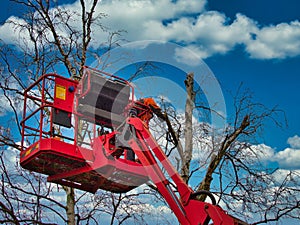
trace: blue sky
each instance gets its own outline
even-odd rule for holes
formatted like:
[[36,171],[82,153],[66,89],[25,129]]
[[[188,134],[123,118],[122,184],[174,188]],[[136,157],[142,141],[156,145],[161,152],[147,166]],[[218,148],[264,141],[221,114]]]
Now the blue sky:
[[299,13],[298,11],[299,1],[295,0],[288,0],[284,2],[282,1],[273,1],[267,0],[263,1],[255,0],[251,1],[245,0],[241,0],[237,2],[232,0],[225,0],[221,1],[217,0],[209,0],[208,7],[209,10],[216,10],[220,12],[224,12],[228,17],[233,18],[237,13],[241,13],[249,17],[254,19],[263,25],[275,24],[292,21],[299,19]]
[[[250,59],[243,49],[238,47],[228,54],[221,56],[217,56],[206,59],[205,61],[213,71],[222,84],[230,90],[241,82],[252,90],[259,101],[270,107],[276,105],[285,111],[288,121],[288,128],[284,130],[276,129],[267,129],[264,134],[266,138],[266,142],[273,147],[282,148],[287,146],[287,138],[295,135],[299,135],[300,129],[300,107],[299,103],[300,93],[300,71],[299,67],[300,59],[299,55],[294,57],[288,57],[284,59]],[[208,9],[225,13],[228,18],[233,19],[237,13],[242,13],[258,22],[262,26],[275,25],[279,23],[288,23],[292,21],[299,20],[299,14],[298,9],[300,5],[299,1],[294,0],[286,1],[258,1],[260,0],[250,1],[243,0],[238,3],[230,0],[221,1],[213,0],[208,2]]]
[[[295,0],[284,1],[263,1],[257,0],[251,1],[241,0],[237,2],[232,0],[217,1],[213,0],[170,1],[166,0],[158,1],[117,1],[104,0],[96,10],[107,13],[108,17],[102,22],[113,30],[127,30],[122,36],[129,41],[152,40],[172,41],[187,47],[200,56],[210,68],[220,83],[227,103],[227,112],[230,113],[231,109],[228,91],[235,91],[241,82],[254,93],[255,99],[269,107],[277,106],[286,112],[288,123],[288,128],[281,130],[268,123],[265,129],[262,142],[276,151],[282,151],[291,146],[287,139],[294,137],[300,144],[300,122],[299,118],[300,112],[299,98],[300,94],[300,72],[299,68],[300,58],[300,25],[298,15],[299,1]],[[6,0],[0,3],[2,10],[0,20],[3,24],[11,15],[17,17],[25,10],[21,7]],[[12,44],[14,38],[18,38],[10,27],[3,25],[0,29],[0,39]],[[92,46],[98,47],[100,42],[106,39],[101,32],[96,31]],[[70,0],[66,1],[60,0],[58,4],[64,4],[71,9],[76,10],[79,1]],[[294,154],[298,154],[299,145],[293,145]]]
[[[204,62],[208,65],[220,83],[228,106],[227,111],[231,111],[228,91],[235,91],[241,82],[254,93],[255,99],[269,107],[277,106],[285,111],[288,122],[288,128],[280,129],[268,123],[264,130],[262,143],[268,148],[272,155],[278,162],[282,162],[282,168],[288,169],[288,163],[293,164],[293,169],[300,170],[300,118],[300,106],[299,102],[300,94],[300,24],[299,12],[300,4],[299,0],[276,1],[268,0],[241,0],[237,1],[231,0],[193,0],[187,1],[179,0],[171,2],[167,0],[140,1],[134,0],[117,0],[113,1],[103,0],[97,10],[105,12],[110,16],[103,22],[113,30],[123,29],[128,32],[123,34],[128,41],[153,40],[172,41],[187,47],[203,58]],[[0,22],[3,23],[8,17],[20,15],[23,10],[6,0],[0,2],[1,9]],[[14,32],[9,32],[8,27],[0,26],[0,39],[9,42],[13,40]],[[92,46],[96,47],[105,39],[101,33],[96,32]],[[78,1],[62,1],[58,3],[68,3],[68,7],[75,9],[78,5]]]

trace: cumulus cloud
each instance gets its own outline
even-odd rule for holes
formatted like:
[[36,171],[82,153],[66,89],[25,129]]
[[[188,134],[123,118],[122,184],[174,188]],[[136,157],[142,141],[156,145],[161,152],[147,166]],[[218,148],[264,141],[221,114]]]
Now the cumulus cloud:
[[[300,25],[299,21],[295,21],[288,23],[281,23],[276,25],[262,26],[252,19],[242,14],[238,13],[233,21],[225,15],[216,11],[205,11],[206,1],[180,1],[172,2],[168,0],[162,1],[103,1],[99,8],[109,15],[107,22],[107,26],[115,29],[123,29],[127,31],[126,38],[130,41],[149,39],[153,39],[167,41],[174,41],[187,46],[202,58],[206,58],[218,54],[225,54],[231,51],[238,45],[244,45],[247,53],[253,58],[264,59],[283,58],[296,56],[300,54]],[[185,59],[183,53],[179,52],[181,59],[189,62],[189,58]]]
[[272,175],[274,179],[278,184],[282,184],[286,179],[290,179],[287,181],[291,181],[294,180],[296,184],[297,183],[300,182],[300,171],[299,169],[291,171],[286,169],[277,169]]
[[289,23],[282,23],[275,26],[264,27],[254,34],[254,38],[246,42],[246,50],[250,53],[251,57],[256,58],[264,59],[281,58],[291,57],[296,56],[300,54],[300,21],[294,21]]
[[276,154],[275,155],[274,159],[278,162],[281,168],[300,168],[300,149],[287,148],[282,151],[280,151]]
[[[207,11],[205,7],[207,0],[192,0],[188,1],[182,0],[175,1],[167,0],[102,0],[98,5],[96,9],[96,13],[104,13],[109,16],[102,20],[103,25],[107,27],[111,30],[125,30],[124,37],[127,41],[149,40],[174,41],[190,48],[200,57],[205,58],[210,57],[216,54],[225,54],[231,51],[238,45],[243,46],[250,57],[260,59],[274,59],[298,56],[300,53],[300,22],[296,20],[273,25],[262,26],[254,19],[250,18],[245,15],[238,13],[235,18],[229,18],[225,14],[215,11]],[[0,27],[0,39],[10,42],[25,35],[16,30],[10,25],[5,24]],[[96,48],[106,41],[105,33],[99,29],[95,29],[92,44]],[[64,5],[64,7],[72,11],[80,12],[80,3],[79,0],[72,4]],[[181,52],[178,52],[179,60],[185,62],[189,62],[189,56]],[[80,19],[74,19],[72,26],[80,28]],[[22,24],[26,23],[24,20],[12,17],[13,20]]]
[[297,135],[294,136],[289,138],[288,137],[287,143],[293,148],[295,148],[300,149],[300,137]]
[[257,154],[262,161],[267,161],[279,163],[278,164],[281,169],[300,169],[300,138],[297,134],[293,137],[289,137],[287,142],[291,146],[282,150],[276,151],[271,147],[264,144],[254,145],[251,146],[251,150]]
[[[26,38],[27,38],[26,33],[22,32],[22,30],[17,28],[14,24],[19,24],[22,26],[26,26],[26,24],[27,24],[25,20],[18,18],[14,16],[10,16],[12,17],[8,18],[7,23],[6,23],[1,26],[0,27],[0,39],[4,42],[10,44],[15,44],[17,43],[19,39]],[[11,22],[8,22],[9,21]]]
[[285,150],[278,151],[274,154],[273,158],[269,158],[272,160],[278,162],[280,168],[289,169],[300,169],[300,155],[299,138],[298,136],[294,136],[294,137],[288,139],[288,143],[290,144],[290,147],[283,149]]
[[[11,147],[8,147],[6,150],[0,151],[1,156],[5,162],[6,165],[17,165],[17,163],[19,160],[19,150],[15,148]],[[20,145],[20,142],[16,143],[16,144]],[[10,167],[8,168],[14,170],[12,169],[14,168]]]
[[23,99],[20,97],[10,93],[6,93],[6,96],[4,95],[2,91],[0,91],[0,106],[1,104],[0,111],[0,116],[4,116],[8,113],[12,112],[13,110],[14,109],[10,106],[12,105],[18,114],[22,112],[22,107],[19,106],[22,104]]
[[183,19],[173,23],[181,23],[181,25],[173,26],[173,30],[176,28],[178,31],[180,26],[182,31],[187,30],[180,35],[174,34],[169,39],[174,39],[180,42],[184,41],[191,49],[201,56],[205,58],[211,56],[215,54],[224,54],[230,51],[238,44],[242,44],[251,38],[250,32],[256,32],[257,28],[255,22],[245,16],[238,14],[235,20],[230,24],[228,24],[228,19],[225,15],[218,12],[205,12],[193,20],[188,21]]
[[256,157],[262,161],[266,161],[272,159],[274,156],[276,154],[274,149],[269,146],[268,146],[264,144],[257,144],[259,145],[254,145],[249,148],[252,149],[248,152],[251,152],[248,154],[255,154]]

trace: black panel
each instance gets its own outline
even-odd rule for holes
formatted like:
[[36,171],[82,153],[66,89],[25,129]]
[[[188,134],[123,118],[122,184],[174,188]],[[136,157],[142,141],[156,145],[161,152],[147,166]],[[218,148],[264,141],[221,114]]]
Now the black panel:
[[[106,113],[112,113],[112,115],[122,115],[129,101],[130,91],[130,87],[125,83],[121,81],[117,80],[107,79],[96,74],[91,73],[88,80],[87,76],[83,81],[83,92],[85,95],[79,98],[78,105],[78,111],[85,114],[88,110],[89,106],[93,106],[94,110],[89,110],[88,117],[94,117],[96,121],[100,121],[109,126],[114,123],[119,124],[119,117],[108,115]],[[88,87],[90,87],[88,93],[86,93]],[[116,122],[114,118],[116,118]]]
[[54,109],[52,113],[52,115],[53,123],[69,128],[71,128],[71,117],[70,113],[62,110]]

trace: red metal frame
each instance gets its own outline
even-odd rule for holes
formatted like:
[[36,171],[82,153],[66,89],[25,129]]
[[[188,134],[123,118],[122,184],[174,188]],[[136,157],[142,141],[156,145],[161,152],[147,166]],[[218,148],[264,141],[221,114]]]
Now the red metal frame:
[[[132,162],[127,160],[123,157],[112,157],[106,152],[102,151],[103,147],[108,148],[106,139],[110,137],[114,139],[114,134],[96,137],[96,128],[95,123],[92,131],[94,135],[93,139],[90,143],[88,148],[79,145],[76,140],[79,123],[79,118],[87,118],[88,117],[76,112],[76,108],[77,100],[76,95],[80,96],[80,87],[78,82],[55,74],[47,74],[42,76],[34,83],[27,88],[24,93],[24,107],[22,124],[22,150],[20,154],[20,162],[21,166],[32,171],[48,175],[48,181],[61,184],[66,185],[94,193],[99,189],[106,189],[115,192],[126,192],[148,181],[148,177],[143,167],[140,163]],[[74,122],[73,137],[70,138],[63,134],[55,137],[51,129],[54,124],[52,117],[54,110],[62,110],[73,115]],[[25,139],[31,132],[35,132],[37,140],[29,146],[25,143]],[[37,104],[37,108],[31,112],[26,108],[29,100]],[[38,115],[38,130],[30,121]],[[133,87],[126,81],[119,79],[132,88],[131,97],[129,104],[132,104],[133,92]],[[104,74],[112,79],[118,79],[115,76],[105,73],[93,70],[99,74]],[[85,76],[89,79],[90,68],[85,69]],[[49,118],[49,123],[46,128],[44,124],[45,118]],[[54,88],[53,94],[47,88]],[[35,90],[39,90],[38,95],[34,94]],[[72,91],[67,90],[71,86],[73,87]],[[76,92],[73,89],[79,88]],[[135,168],[134,172],[131,168]],[[47,113],[51,114],[46,116]]]
[[[49,175],[47,181],[69,186],[94,193],[99,189],[108,190],[114,192],[126,192],[150,180],[156,185],[157,189],[164,198],[182,225],[204,225],[212,221],[214,225],[244,225],[247,224],[229,215],[217,205],[195,200],[196,193],[186,184],[172,165],[168,158],[152,136],[148,128],[148,124],[137,117],[128,117],[120,129],[98,137],[94,137],[89,148],[77,145],[76,140],[78,121],[78,117],[84,117],[73,109],[74,99],[77,101],[74,91],[67,89],[70,85],[79,88],[79,95],[84,95],[78,82],[55,74],[45,74],[24,91],[24,108],[22,124],[22,150],[20,156],[20,162],[23,167],[33,171]],[[56,110],[63,110],[73,115],[75,119],[75,125],[74,138],[68,138],[62,135],[58,138],[54,137],[52,130],[46,132],[44,126],[45,112],[48,108]],[[88,80],[90,71],[116,79],[120,79],[132,89],[130,102],[127,108],[136,107],[140,110],[150,111],[149,107],[139,107],[143,104],[134,101],[134,89],[130,83],[113,75],[86,67],[85,74]],[[25,143],[27,129],[37,133],[38,140],[27,147]],[[127,144],[119,149],[116,143],[118,137],[130,133],[129,137],[123,139]],[[47,82],[56,85],[52,101],[47,99],[51,93],[47,92]],[[27,103],[29,99],[38,104],[37,108],[27,115]],[[40,112],[39,121],[39,128],[32,127],[29,120]],[[138,160],[126,160],[126,153],[129,149],[134,152]],[[41,87],[39,96],[35,96],[32,92],[37,85]],[[52,116],[53,110],[50,110],[50,119],[48,128],[53,126]],[[67,138],[69,142],[64,141],[60,138]],[[88,93],[90,87],[86,87]],[[163,170],[167,172],[166,176]]]
[[[174,168],[163,151],[157,143],[149,131],[147,125],[138,118],[128,118],[126,122],[136,129],[135,130],[136,136],[129,141],[129,143],[132,148],[145,168],[149,176],[156,186],[158,190],[162,195],[173,211],[181,224],[186,225],[195,225],[204,224],[211,219],[214,225],[240,225],[246,224],[230,216],[218,206],[192,199],[193,194],[195,194],[191,188],[184,182],[178,173]],[[172,189],[169,181],[164,174],[158,164],[157,159],[162,165],[162,166],[167,172],[169,176],[173,181],[176,186],[179,196],[176,195]]]
[[[35,131],[39,133],[39,139],[42,139],[43,135],[49,136],[51,131],[45,131],[43,127],[43,121],[46,117],[44,113],[43,113],[46,108],[65,108],[62,106],[59,107],[55,104],[53,98],[52,100],[46,99],[45,93],[48,91],[46,86],[46,82],[52,83],[48,85],[50,87],[55,84],[55,79],[60,79],[64,82],[66,82],[74,85],[75,89],[78,84],[77,81],[62,77],[57,74],[53,73],[49,73],[42,76],[25,90],[24,95],[23,120],[21,122],[22,129],[21,134],[22,134],[21,145],[21,149],[24,150],[26,149],[25,139],[26,135],[25,131],[28,130]],[[30,125],[26,125],[30,118],[37,115],[38,112],[40,112],[39,121],[39,130]],[[32,113],[27,113],[27,108],[28,100],[30,100],[38,105],[36,109]],[[50,121],[49,126],[52,127],[53,125],[52,117],[50,114]],[[72,99],[71,99],[64,104],[73,105]],[[40,92],[38,96],[35,96],[34,93],[36,91]],[[71,113],[72,109],[67,110]],[[51,95],[48,93],[48,98]],[[51,115],[53,110],[50,110]]]

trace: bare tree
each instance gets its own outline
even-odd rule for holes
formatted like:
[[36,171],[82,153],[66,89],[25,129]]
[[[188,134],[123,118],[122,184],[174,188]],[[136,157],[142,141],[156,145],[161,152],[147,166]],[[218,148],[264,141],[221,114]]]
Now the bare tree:
[[[264,105],[253,102],[252,96],[245,92],[240,91],[233,96],[235,112],[227,126],[222,132],[214,132],[214,128],[207,123],[193,123],[192,116],[196,108],[204,112],[219,113],[212,107],[206,106],[201,99],[201,92],[195,90],[193,75],[188,73],[185,83],[187,94],[184,123],[175,110],[163,101],[161,105],[165,113],[164,119],[167,126],[165,147],[167,155],[171,155],[177,147],[178,153],[175,158],[183,179],[187,182],[198,177],[201,171],[205,171],[203,179],[199,181],[195,190],[207,190],[211,191],[220,197],[219,203],[225,205],[239,216],[244,209],[259,216],[251,220],[256,224],[271,222],[286,216],[299,219],[299,174],[292,171],[284,176],[280,183],[275,178],[276,168],[269,170],[259,163],[262,152],[252,149],[252,142],[260,131],[266,119],[270,119],[279,125],[276,114],[281,112],[275,108],[268,109]],[[0,41],[1,75],[1,93],[8,104],[1,109],[0,113],[6,113],[8,109],[10,117],[0,128],[0,143],[3,151],[8,148],[20,149],[19,142],[21,133],[20,126],[20,109],[22,109],[22,91],[32,82],[38,79],[40,75],[58,70],[63,71],[74,79],[80,79],[83,68],[89,57],[99,60],[97,51],[109,51],[113,45],[117,45],[119,31],[111,31],[101,24],[106,14],[96,14],[97,0],[91,0],[88,5],[84,0],[80,1],[80,11],[70,11],[62,6],[56,5],[56,1],[24,0],[12,0],[17,4],[24,6],[26,13],[21,20],[12,19],[6,23],[13,27],[20,38],[14,40],[13,46]],[[131,218],[139,222],[143,221],[143,217],[138,217],[140,211],[133,207],[140,202],[131,200],[135,195],[118,195],[102,192],[93,197],[89,194],[75,191],[71,188],[63,187],[67,197],[64,205],[53,196],[53,189],[61,191],[61,187],[50,185],[46,185],[43,177],[22,171],[17,165],[13,175],[1,157],[1,189],[0,202],[1,222],[18,224],[22,223],[51,224],[53,218],[44,216],[42,212],[46,209],[65,223],[72,224],[83,222],[98,224],[98,212],[110,215],[110,224],[116,221],[120,224]],[[210,151],[205,160],[200,164],[193,159],[197,145],[204,138],[210,141]],[[99,29],[109,37],[105,48],[92,51],[90,47],[95,29]],[[33,214],[24,215],[22,209],[33,209]],[[91,211],[78,206],[92,203]],[[141,70],[136,71],[134,78],[140,75]],[[199,200],[204,201],[207,196],[202,195]],[[141,68],[151,65],[146,63]],[[24,183],[29,186],[23,188]],[[105,60],[100,59],[102,64]]]
[[36,224],[53,224],[52,216],[56,216],[63,221],[66,222],[62,212],[64,210],[65,206],[54,198],[51,198],[50,194],[56,187],[47,185],[44,177],[34,174],[30,174],[26,172],[19,167],[17,162],[10,161],[5,153],[1,152],[1,164],[0,168],[1,172],[1,211],[1,223],[11,223],[16,224],[29,223]]
[[[77,80],[82,76],[83,68],[88,59],[100,60],[98,51],[105,52],[118,43],[119,31],[111,31],[102,25],[102,21],[107,15],[95,12],[99,0],[86,1],[80,0],[80,11],[74,11],[57,4],[57,1],[23,0],[12,0],[23,7],[25,14],[19,19],[13,18],[5,22],[8,26],[12,27],[19,38],[10,41],[14,43],[6,43],[0,39],[1,87],[1,93],[7,104],[0,111],[8,118],[7,123],[0,126],[0,142],[2,149],[2,155],[10,149],[20,150],[20,139],[21,133],[20,124],[22,113],[23,90],[42,75],[51,72],[60,71]],[[99,224],[99,214],[104,213],[101,207],[108,209],[112,202],[118,201],[117,207],[124,201],[128,201],[134,196],[119,196],[100,191],[96,197],[84,192],[74,190],[73,188],[47,184],[44,177],[33,173],[26,172],[17,165],[7,164],[1,156],[1,189],[0,202],[1,222],[5,223],[50,224],[54,222],[55,218],[63,223],[71,224],[92,223]],[[102,48],[90,48],[94,30],[100,31],[107,36],[107,42],[102,44]],[[60,200],[56,200],[57,196],[64,196],[61,192],[65,193],[65,204]],[[119,220],[124,221],[133,216],[127,215]],[[111,216],[116,216],[117,206]],[[90,204],[88,208],[80,207],[86,204]],[[28,208],[28,214],[23,212]],[[135,214],[136,219],[140,214]],[[112,222],[117,218],[111,218]],[[132,212],[138,209],[133,208]]]
[[[271,120],[279,127],[284,127],[286,123],[284,112],[276,107],[272,108],[268,108],[263,104],[254,102],[252,94],[249,90],[242,90],[242,84],[238,89],[237,93],[233,95],[235,112],[228,121],[227,125],[224,129],[216,131],[214,127],[207,122],[202,123],[198,121],[191,122],[192,115],[195,110],[202,110],[209,114],[214,113],[221,116],[213,107],[206,106],[201,98],[199,90],[195,90],[192,78],[192,74],[187,74],[185,84],[187,95],[185,113],[185,119],[175,120],[179,118],[174,112],[173,108],[164,107],[164,102],[160,102],[165,112],[166,129],[167,151],[174,148],[171,144],[178,147],[179,163],[181,170],[182,177],[188,183],[192,176],[195,181],[201,174],[203,178],[195,188],[195,191],[205,190],[210,191],[219,196],[219,203],[223,205],[236,215],[255,224],[268,223],[268,222],[277,221],[283,217],[288,217],[300,219],[299,214],[299,207],[300,201],[299,188],[300,174],[295,171],[291,171],[286,174],[282,174],[283,178],[279,182],[274,175],[278,172],[278,168],[269,168],[261,161],[265,153],[262,149],[254,148],[256,143],[256,138],[261,134],[266,120]],[[203,148],[202,153],[207,157],[200,160],[192,158],[198,147]],[[198,196],[199,201],[205,201],[207,196],[203,194]],[[254,218],[247,218],[248,214],[255,215]],[[186,143],[183,149],[181,142]],[[207,146],[200,143],[204,142]]]

